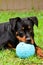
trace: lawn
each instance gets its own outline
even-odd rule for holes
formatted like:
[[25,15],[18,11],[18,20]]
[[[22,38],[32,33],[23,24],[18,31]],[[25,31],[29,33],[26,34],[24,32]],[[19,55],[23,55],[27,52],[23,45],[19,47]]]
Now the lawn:
[[[39,25],[38,26],[37,28],[34,24],[34,28],[35,38],[34,36],[36,44],[42,48],[43,50],[43,11],[29,11],[25,12],[15,11],[17,12],[13,11],[0,11],[0,23],[2,23],[10,20],[8,19],[14,17],[19,17],[17,16],[22,17],[26,17],[33,16],[37,16]],[[43,59],[41,59],[37,56],[35,55],[29,58],[23,59],[21,59],[16,56],[16,52],[12,49],[4,49],[6,50],[3,49],[1,50],[0,51],[0,65],[43,65]]]

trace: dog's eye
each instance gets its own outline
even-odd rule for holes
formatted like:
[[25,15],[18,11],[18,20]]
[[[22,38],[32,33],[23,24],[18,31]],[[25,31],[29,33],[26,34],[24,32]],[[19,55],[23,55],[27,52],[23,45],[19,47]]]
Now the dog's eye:
[[28,29],[31,29],[30,25],[29,27],[28,25]]
[[32,27],[28,26],[28,31],[31,32],[31,28]]
[[18,33],[19,32],[16,32],[16,36]]
[[32,27],[28,26],[28,30],[31,30],[31,28]]
[[22,30],[24,30],[24,27],[22,27]]

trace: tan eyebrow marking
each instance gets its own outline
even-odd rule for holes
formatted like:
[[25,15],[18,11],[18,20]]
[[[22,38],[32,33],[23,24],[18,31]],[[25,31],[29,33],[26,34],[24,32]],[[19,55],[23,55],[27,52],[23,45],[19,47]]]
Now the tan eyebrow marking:
[[28,28],[31,28],[29,25]]
[[21,28],[24,29],[24,27]]

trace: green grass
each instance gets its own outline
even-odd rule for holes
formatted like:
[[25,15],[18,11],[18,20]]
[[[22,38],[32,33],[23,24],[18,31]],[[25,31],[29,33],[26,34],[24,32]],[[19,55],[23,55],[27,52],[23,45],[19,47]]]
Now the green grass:
[[[25,12],[15,11],[17,12],[13,11],[0,11],[0,23],[2,23],[10,20],[8,19],[14,17],[20,16],[18,17],[26,17],[33,16],[37,16],[38,20],[39,23],[38,28],[35,26],[34,26],[35,40],[36,44],[42,48],[43,50],[43,11],[36,11],[38,12],[32,11]],[[16,56],[16,52],[12,49],[5,49],[7,50],[2,49],[1,51],[0,49],[0,65],[32,65],[32,64],[36,65],[41,65],[42,62],[42,65],[43,65],[43,59],[41,59],[37,56],[35,55],[29,58],[23,59],[21,59]],[[39,64],[37,64],[37,63],[38,63]]]

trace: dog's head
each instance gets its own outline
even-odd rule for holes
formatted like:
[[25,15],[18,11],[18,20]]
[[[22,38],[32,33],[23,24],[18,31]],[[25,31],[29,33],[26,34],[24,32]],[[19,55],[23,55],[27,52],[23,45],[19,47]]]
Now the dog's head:
[[15,33],[17,39],[22,42],[25,42],[34,44],[34,30],[33,29],[34,23],[37,27],[38,25],[38,21],[36,17],[31,17],[23,18],[17,17],[15,18],[11,18],[10,21],[12,28],[12,29]]

